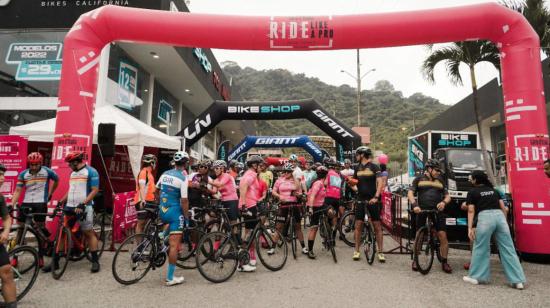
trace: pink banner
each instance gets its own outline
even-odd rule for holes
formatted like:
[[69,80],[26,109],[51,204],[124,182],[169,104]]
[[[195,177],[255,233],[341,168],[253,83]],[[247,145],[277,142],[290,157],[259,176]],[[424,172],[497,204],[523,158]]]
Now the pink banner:
[[391,229],[392,225],[392,215],[391,204],[392,202],[391,197],[391,193],[387,192],[383,192],[382,195],[382,211],[381,220],[384,225],[389,229]]
[[5,174],[5,182],[0,188],[0,193],[4,195],[7,204],[11,203],[12,195],[16,187],[17,178],[18,174],[26,168],[26,160],[28,144],[28,140],[20,136],[4,135],[0,135],[0,163],[6,166],[7,170]]
[[113,242],[120,243],[125,239],[126,235],[126,231],[134,228],[137,222],[137,215],[135,207],[132,203],[134,198],[135,192],[133,191],[131,192],[121,193],[115,194],[114,202],[113,217]]

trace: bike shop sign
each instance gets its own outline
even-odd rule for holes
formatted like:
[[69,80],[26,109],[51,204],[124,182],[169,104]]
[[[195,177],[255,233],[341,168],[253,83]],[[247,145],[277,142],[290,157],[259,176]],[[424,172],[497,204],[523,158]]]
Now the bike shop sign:
[[6,64],[18,65],[17,71],[15,77],[16,80],[21,81],[51,80],[60,80],[62,63],[61,59],[62,47],[62,43],[12,43],[9,48],[6,58]]

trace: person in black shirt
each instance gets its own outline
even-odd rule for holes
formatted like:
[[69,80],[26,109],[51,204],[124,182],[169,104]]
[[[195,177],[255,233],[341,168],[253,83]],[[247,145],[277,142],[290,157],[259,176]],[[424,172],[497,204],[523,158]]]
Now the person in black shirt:
[[209,197],[216,193],[216,189],[210,185],[213,181],[209,176],[209,172],[210,166],[209,161],[204,160],[199,163],[197,173],[192,173],[189,177],[189,184],[188,193],[189,203],[191,207],[196,207],[203,208],[206,206],[208,197]]
[[369,219],[374,226],[378,248],[378,256],[379,262],[385,262],[385,257],[383,253],[383,236],[380,218],[381,207],[380,198],[384,184],[381,175],[379,166],[372,162],[373,154],[371,150],[365,146],[361,146],[356,151],[356,157],[358,164],[355,168],[354,174],[352,178],[348,180],[348,185],[356,187],[357,193],[357,204],[355,210],[355,248],[353,260],[359,260],[360,256],[359,250],[361,243],[361,238],[363,227],[363,223],[365,215],[365,210],[367,210]]
[[[427,217],[426,213],[422,213],[422,210],[432,210],[436,209],[439,211],[435,225],[440,243],[440,252],[442,259],[442,270],[447,273],[452,273],[452,269],[447,261],[448,253],[448,243],[446,231],[446,216],[443,212],[445,207],[452,201],[445,187],[444,181],[440,178],[441,172],[440,166],[438,160],[430,159],[426,162],[424,174],[415,178],[408,193],[408,198],[413,210],[416,215],[416,224],[417,228],[425,224]],[[413,272],[418,270],[417,265],[413,260],[412,266]],[[417,203],[415,196],[419,197]]]
[[[0,194],[0,214],[2,218],[3,226],[3,230],[0,236],[0,278],[2,282],[2,295],[6,304],[5,307],[17,307],[16,294],[16,287],[11,266],[10,263],[9,256],[4,245],[8,241],[11,225],[11,218],[4,198],[2,194]],[[0,164],[0,188],[4,182],[4,175],[7,169],[4,165]]]
[[506,217],[507,210],[498,192],[493,187],[486,174],[482,171],[474,171],[469,179],[475,187],[468,192],[466,204],[468,205],[468,233],[470,240],[474,241],[474,245],[472,253],[471,263],[468,276],[464,276],[463,280],[473,284],[488,283],[490,278],[490,242],[493,234],[495,238],[498,246],[500,258],[505,274],[509,283],[516,289],[523,289],[526,279],[514,247]]

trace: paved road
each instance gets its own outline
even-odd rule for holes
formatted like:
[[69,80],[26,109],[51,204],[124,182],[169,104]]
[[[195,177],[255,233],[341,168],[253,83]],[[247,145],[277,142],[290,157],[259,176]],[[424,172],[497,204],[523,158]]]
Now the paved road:
[[[387,263],[369,266],[363,257],[357,262],[351,260],[352,250],[341,242],[337,242],[338,264],[334,264],[329,254],[317,248],[318,260],[309,260],[304,255],[295,260],[289,258],[286,265],[281,271],[271,272],[260,265],[256,273],[236,273],[227,283],[213,284],[207,281],[195,270],[177,270],[176,275],[185,275],[186,281],[183,285],[168,288],[163,286],[164,271],[152,271],[140,282],[131,286],[122,286],[113,279],[111,269],[113,253],[107,252],[101,260],[102,270],[99,274],[90,275],[87,261],[69,264],[65,276],[59,281],[53,280],[50,275],[41,274],[31,292],[20,302],[20,307],[232,307],[330,307],[359,307],[383,305],[387,307],[542,307],[550,305],[550,265],[523,263],[528,281],[527,289],[520,291],[506,287],[504,275],[496,257],[492,261],[493,282],[489,285],[475,286],[464,283],[461,277],[466,274],[461,265],[467,261],[468,253],[452,249],[450,262],[455,270],[453,274],[445,274],[435,264],[430,274],[426,276],[410,271],[410,259],[408,255],[387,255]],[[388,237],[385,243],[389,248],[393,241]]]

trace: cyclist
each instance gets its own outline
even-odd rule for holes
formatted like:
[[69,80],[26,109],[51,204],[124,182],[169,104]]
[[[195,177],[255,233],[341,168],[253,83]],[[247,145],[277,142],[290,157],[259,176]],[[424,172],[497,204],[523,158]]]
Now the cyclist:
[[356,149],[356,159],[358,163],[354,172],[353,178],[347,181],[353,186],[356,186],[358,202],[355,211],[356,224],[355,225],[355,251],[353,255],[353,260],[359,260],[360,256],[359,247],[361,244],[361,236],[365,214],[365,210],[368,211],[369,220],[373,223],[376,236],[376,239],[379,250],[378,257],[379,262],[385,262],[385,257],[383,253],[383,237],[380,219],[380,213],[381,209],[380,198],[382,191],[382,180],[380,177],[380,167],[372,162],[373,156],[372,150],[365,146],[361,146]]
[[[250,155],[246,162],[248,169],[242,176],[239,187],[240,192],[239,207],[242,211],[246,211],[246,215],[245,220],[250,220],[249,222],[245,222],[245,238],[251,241],[255,240],[249,237],[251,232],[255,227],[258,210],[257,208],[259,184],[257,173],[260,164],[265,161],[258,155]],[[251,272],[256,270],[255,266],[251,264],[239,264],[238,270],[244,272]],[[251,262],[254,263],[252,260],[255,260],[254,246],[253,243],[250,247],[249,252],[251,257]]]
[[231,160],[229,163],[229,174],[236,180],[239,174],[239,170],[240,171],[238,168],[239,162],[236,160]]
[[294,170],[292,174],[294,178],[298,185],[300,185],[302,189],[303,192],[307,191],[307,189],[305,183],[304,174],[302,170],[299,165],[299,161],[297,155],[292,153],[289,157],[289,163],[293,166]]
[[207,198],[215,194],[216,193],[216,189],[210,185],[212,181],[208,174],[210,166],[210,161],[204,160],[199,163],[198,168],[199,168],[197,173],[194,173],[189,176],[189,202],[191,205],[191,207],[205,208]]
[[[448,251],[448,242],[446,232],[446,216],[443,212],[445,207],[452,201],[446,189],[444,182],[440,177],[441,173],[440,165],[438,161],[434,159],[429,159],[425,165],[425,173],[415,178],[408,192],[408,199],[412,206],[414,213],[416,213],[416,226],[418,227],[425,224],[427,216],[422,210],[432,210],[436,209],[440,211],[437,216],[437,221],[434,221],[440,243],[440,252],[442,259],[442,270],[447,273],[452,273],[452,267],[447,263]],[[419,270],[417,265],[413,260],[412,267],[413,272]],[[415,199],[416,194],[418,198],[418,203]]]
[[[307,254],[308,250],[305,246],[304,237],[301,226],[302,215],[301,211],[298,207],[299,204],[296,196],[302,193],[301,188],[294,180],[292,175],[293,167],[291,164],[286,164],[282,170],[282,175],[276,182],[272,191],[273,197],[280,200],[280,206],[278,211],[276,229],[281,232],[288,216],[290,210],[295,220],[294,228],[302,249],[302,254]],[[279,239],[275,239],[276,242]]]
[[[18,243],[20,241],[27,213],[47,213],[47,204],[50,200],[59,183],[58,175],[54,171],[47,167],[43,166],[43,156],[38,152],[32,152],[27,157],[27,161],[29,168],[21,172],[18,176],[16,188],[11,202],[14,209],[18,203],[21,192],[25,189],[25,193],[18,220],[21,225],[18,231],[17,238]],[[39,227],[48,235],[49,233],[45,227],[45,216],[37,216],[33,219]],[[44,254],[43,247],[39,247],[39,266],[43,268],[44,264],[43,256]],[[50,181],[53,181],[53,185],[50,187]]]
[[262,163],[260,166],[260,171],[259,175],[262,181],[266,183],[267,188],[271,188],[274,182],[274,178],[273,173],[269,170],[267,165],[266,163]]
[[[13,275],[12,268],[10,264],[9,256],[4,245],[8,240],[12,222],[5,200],[2,194],[0,192],[0,214],[2,218],[3,230],[0,236],[0,279],[2,283],[1,291],[5,302],[5,307],[17,308],[16,290],[16,286]],[[0,187],[3,185],[7,168],[2,164],[0,164]]]
[[182,240],[183,229],[189,217],[188,185],[188,181],[182,171],[184,170],[189,158],[186,152],[180,151],[175,153],[173,158],[176,169],[169,170],[163,173],[158,181],[157,186],[160,190],[160,207],[159,216],[163,223],[168,224],[169,238],[169,250],[168,257],[169,261],[166,280],[166,286],[173,286],[184,282],[184,276],[174,277],[178,253],[178,247]]
[[235,223],[239,217],[237,189],[235,184],[235,180],[230,174],[226,172],[227,165],[225,161],[221,160],[218,160],[213,163],[213,167],[217,178],[213,181],[212,185],[218,189],[221,194],[221,203],[224,208],[228,209],[227,214],[229,219],[231,223]]
[[99,175],[96,169],[84,163],[84,153],[80,151],[72,151],[66,155],[65,160],[69,165],[72,170],[68,192],[60,201],[65,204],[65,209],[69,210],[73,213],[68,213],[65,217],[65,224],[74,218],[82,215],[83,217],[80,222],[80,228],[86,237],[89,247],[92,261],[91,272],[94,273],[99,272],[100,267],[97,249],[98,249],[98,243],[96,235],[93,229],[93,200],[99,190]]
[[308,193],[308,197],[307,206],[310,207],[314,214],[311,216],[310,227],[308,237],[308,258],[313,259],[317,258],[313,251],[314,243],[318,228],[319,224],[319,219],[322,211],[326,210],[325,199],[326,193],[325,182],[325,178],[328,174],[328,170],[325,166],[320,166],[316,168],[317,180],[313,183],[311,188]]
[[145,154],[142,159],[142,168],[138,175],[136,182],[136,193],[134,198],[134,202],[136,209],[138,212],[137,216],[136,233],[142,233],[146,222],[150,218],[152,218],[152,214],[147,211],[142,211],[145,207],[150,208],[156,208],[157,206],[155,198],[156,191],[155,180],[153,173],[156,167],[157,159],[155,155],[151,154]]
[[326,167],[328,168],[328,172],[325,179],[326,195],[325,200],[325,204],[329,210],[329,217],[331,217],[331,223],[333,227],[333,237],[335,238],[336,234],[336,230],[338,215],[341,211],[342,216],[344,211],[343,205],[340,211],[340,199],[341,195],[342,179],[340,173],[334,169],[340,164],[335,160],[331,158],[325,161]]
[[307,160],[305,168],[307,169],[303,172],[304,176],[306,185],[306,189],[310,189],[312,184],[316,179],[316,173],[314,169],[314,162],[311,160]]

